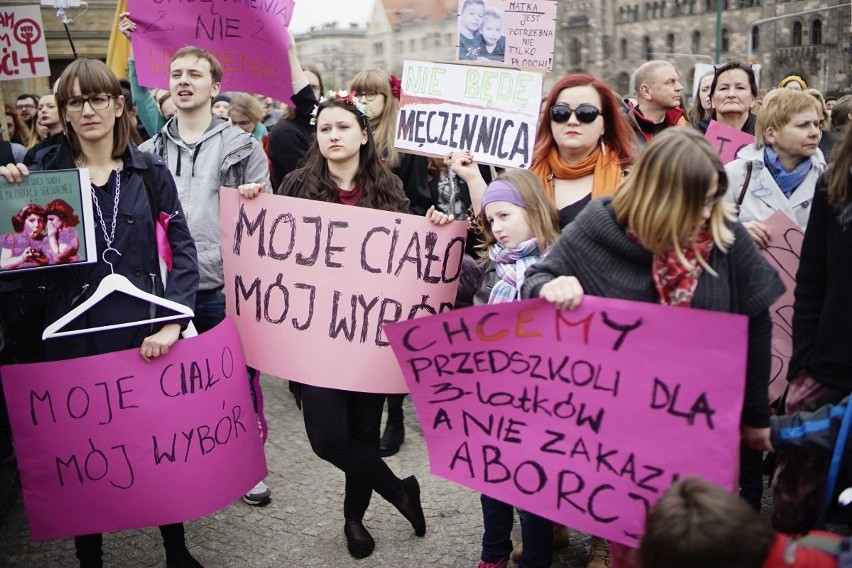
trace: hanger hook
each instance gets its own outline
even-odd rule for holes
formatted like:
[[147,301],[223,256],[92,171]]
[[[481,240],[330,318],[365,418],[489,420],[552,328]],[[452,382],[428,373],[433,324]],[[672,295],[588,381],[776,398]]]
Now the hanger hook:
[[119,251],[109,246],[102,252],[102,258],[105,263],[109,265],[111,274],[115,274],[114,270],[114,266],[112,262],[108,261],[106,257],[106,254],[111,251],[119,256],[123,256]]

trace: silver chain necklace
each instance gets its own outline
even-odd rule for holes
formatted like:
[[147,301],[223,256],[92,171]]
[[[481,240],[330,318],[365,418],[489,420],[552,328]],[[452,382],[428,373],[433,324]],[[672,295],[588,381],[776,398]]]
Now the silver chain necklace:
[[[111,272],[114,272],[113,268],[113,264],[106,259],[106,253],[111,251],[119,256],[123,255],[117,250],[111,246],[115,238],[117,218],[120,196],[120,162],[116,160],[115,177],[115,187],[113,203],[113,213],[111,221],[111,228],[108,234],[105,221],[97,196],[94,183],[92,183],[92,198],[107,247],[102,253],[102,258],[105,263],[109,264]],[[80,168],[85,167],[82,160],[78,159],[77,164]]]

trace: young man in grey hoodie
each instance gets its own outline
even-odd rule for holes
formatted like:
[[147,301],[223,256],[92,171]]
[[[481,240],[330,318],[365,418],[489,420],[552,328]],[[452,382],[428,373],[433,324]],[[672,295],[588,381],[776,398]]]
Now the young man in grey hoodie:
[[[225,318],[224,276],[219,233],[219,191],[221,186],[236,188],[244,198],[253,198],[261,192],[271,192],[267,158],[260,144],[243,130],[231,124],[229,120],[212,114],[212,98],[219,93],[222,77],[222,69],[217,59],[208,51],[189,45],[177,51],[171,60],[169,88],[177,112],[158,133],[140,146],[141,150],[155,153],[164,159],[175,180],[179,195],[198,254],[200,281],[197,293],[194,323],[199,333],[209,330]],[[242,498],[249,505],[262,505],[268,503],[271,491],[261,482]]]

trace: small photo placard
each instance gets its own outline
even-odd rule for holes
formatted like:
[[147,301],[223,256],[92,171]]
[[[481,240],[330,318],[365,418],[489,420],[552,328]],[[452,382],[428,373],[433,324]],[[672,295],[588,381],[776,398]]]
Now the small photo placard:
[[94,263],[97,259],[94,229],[96,224],[93,214],[90,179],[87,170],[70,169],[32,172],[19,183],[9,183],[0,177],[0,272],[34,270],[74,264]]

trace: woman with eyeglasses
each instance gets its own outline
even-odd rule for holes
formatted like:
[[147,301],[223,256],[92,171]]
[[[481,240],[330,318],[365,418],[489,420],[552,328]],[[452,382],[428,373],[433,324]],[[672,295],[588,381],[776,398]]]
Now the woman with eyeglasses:
[[[586,294],[604,297],[739,314],[749,317],[746,391],[742,416],[742,437],[749,446],[760,451],[770,451],[768,392],[771,328],[769,308],[785,289],[778,275],[760,255],[744,228],[737,223],[731,207],[721,201],[727,187],[726,175],[716,151],[698,132],[688,128],[668,128],[650,141],[614,197],[595,200],[562,233],[547,256],[527,270],[522,292],[524,297],[543,297],[560,309],[576,309]],[[612,568],[631,565],[627,546],[611,545]]]
[[[32,171],[88,168],[96,222],[95,237],[98,256],[95,263],[53,269],[46,291],[44,325],[55,321],[94,294],[103,278],[114,272],[126,277],[135,287],[193,308],[199,279],[195,246],[184,217],[173,179],[162,160],[152,156],[148,159],[129,141],[131,127],[119,81],[104,63],[91,59],[77,59],[68,66],[60,77],[56,100],[64,133],[59,143],[39,150],[31,167]],[[87,333],[45,340],[42,344],[45,359],[52,361],[88,356],[135,348],[146,361],[167,354],[177,340],[185,322],[168,322],[163,325],[153,324],[114,329],[107,333]],[[110,294],[69,325],[87,328],[151,319],[151,305],[120,294]],[[146,170],[161,211],[175,212],[168,225],[167,234],[174,262],[165,282],[161,279],[152,208],[145,183]],[[183,523],[160,526],[166,553],[166,567],[201,567],[186,548]],[[103,566],[101,533],[75,537],[76,554],[82,568],[99,568]],[[0,166],[0,175],[11,183],[20,181],[29,171],[23,163]],[[85,519],[86,510],[64,512]],[[169,504],[161,501],[160,506],[167,513]],[[108,489],[103,497],[109,500]]]
[[707,132],[711,119],[730,127],[753,135],[755,131],[756,115],[750,110],[758,93],[756,77],[752,66],[738,61],[733,61],[716,67],[710,88],[710,98],[712,109],[696,126],[703,133]]

